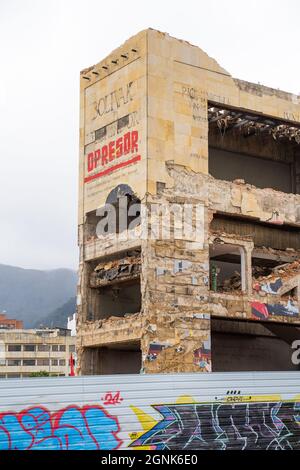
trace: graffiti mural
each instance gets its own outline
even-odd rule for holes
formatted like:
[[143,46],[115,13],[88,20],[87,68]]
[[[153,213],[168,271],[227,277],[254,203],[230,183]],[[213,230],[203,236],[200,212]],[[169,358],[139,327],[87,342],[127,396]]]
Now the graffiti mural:
[[117,418],[110,416],[100,405],[80,407],[72,405],[57,412],[52,413],[45,408],[40,406],[28,408],[18,413],[4,413],[0,414],[0,450],[83,450],[109,450],[116,449],[123,443],[117,436],[119,429],[119,424]]
[[297,317],[299,316],[299,308],[292,301],[288,301],[286,305],[279,303],[274,304],[270,304],[258,302],[251,302],[252,316],[259,319],[263,320],[273,316]]
[[300,449],[300,402],[252,402],[235,404],[220,403],[202,404],[195,403],[188,404],[157,405],[152,407],[159,412],[163,418],[151,429],[132,442],[131,447],[143,448],[145,446],[154,450],[161,450],[165,449],[198,450],[210,449],[219,450],[257,450]]
[[[99,451],[120,449],[135,450],[234,450],[300,449],[300,372],[259,372],[227,374],[222,373],[160,374],[119,374],[112,376],[74,377],[0,380],[0,450],[92,450]],[[196,361],[209,361],[208,342],[203,342],[202,346],[194,351]]]

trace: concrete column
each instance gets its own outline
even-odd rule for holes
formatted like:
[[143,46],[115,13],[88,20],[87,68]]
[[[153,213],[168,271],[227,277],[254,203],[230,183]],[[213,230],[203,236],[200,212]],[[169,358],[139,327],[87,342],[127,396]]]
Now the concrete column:
[[[241,259],[242,279],[242,290],[248,295],[252,295],[252,253],[253,247],[252,243],[250,247],[250,245],[243,248],[241,248]],[[243,272],[245,277],[244,284],[243,282]]]

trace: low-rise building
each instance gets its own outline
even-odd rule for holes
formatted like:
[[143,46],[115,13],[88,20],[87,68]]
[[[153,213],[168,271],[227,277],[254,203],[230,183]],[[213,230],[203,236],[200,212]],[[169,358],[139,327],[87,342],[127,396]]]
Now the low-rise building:
[[28,329],[0,330],[0,378],[18,378],[29,377],[38,372],[46,372],[50,375],[61,376],[68,376],[70,372],[70,357],[74,359],[76,338],[72,336],[70,330],[54,328],[56,329]]
[[1,314],[0,312],[0,329],[23,329],[23,321],[14,319],[11,319],[7,318],[6,314],[2,312]]

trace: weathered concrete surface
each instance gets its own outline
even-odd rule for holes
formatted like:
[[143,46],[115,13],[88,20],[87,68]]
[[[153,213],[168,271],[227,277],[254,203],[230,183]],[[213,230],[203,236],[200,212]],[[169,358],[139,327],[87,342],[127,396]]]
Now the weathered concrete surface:
[[[110,345],[116,351],[140,352],[141,371],[146,373],[195,371],[207,372],[213,369],[211,353],[211,318],[300,325],[299,302],[299,275],[298,264],[291,278],[280,272],[259,280],[252,274],[255,263],[267,263],[271,266],[300,259],[300,247],[297,238],[300,227],[300,200],[299,191],[300,173],[299,144],[273,134],[245,137],[238,126],[232,134],[224,132],[222,121],[216,126],[208,121],[208,108],[214,105],[284,121],[286,126],[300,126],[300,99],[295,95],[235,79],[199,48],[149,28],[132,38],[97,65],[83,71],[81,75],[81,109],[79,207],[79,234],[80,256],[78,298],[78,337],[79,365],[81,373],[94,373],[104,370],[100,363],[106,360],[101,348]],[[197,227],[197,242],[189,236],[176,237],[177,224],[171,217],[169,227],[164,223],[161,230],[170,229],[171,235],[165,240],[162,235],[153,236],[158,218],[142,219],[142,225],[121,233],[116,237],[112,233],[97,238],[95,211],[104,205],[114,190],[121,184],[129,186],[144,208],[162,207],[168,212],[173,204],[180,208],[188,204],[200,209],[200,223]],[[129,252],[140,249],[141,264],[140,281],[141,311],[134,314],[124,311],[123,315],[102,320],[97,319],[97,299],[90,284],[96,266],[127,258]],[[231,181],[216,179],[209,174],[209,145],[252,158],[258,158],[291,166],[291,193],[246,184],[241,177]],[[215,243],[236,245],[241,253],[242,289],[230,292],[212,291],[209,247]],[[252,226],[251,230],[222,232],[213,228],[217,216],[226,216],[232,225],[242,220]],[[188,223],[191,229],[196,230],[196,217],[194,212]],[[111,291],[117,295],[122,292],[122,286],[117,283]],[[254,227],[262,227],[257,237]]]

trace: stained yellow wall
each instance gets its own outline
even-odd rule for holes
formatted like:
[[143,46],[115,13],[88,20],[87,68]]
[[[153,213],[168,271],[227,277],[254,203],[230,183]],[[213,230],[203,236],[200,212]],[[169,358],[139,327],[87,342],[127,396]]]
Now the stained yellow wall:
[[[81,109],[80,132],[80,163],[79,186],[79,224],[83,222],[85,214],[100,207],[105,203],[107,194],[119,184],[129,184],[139,197],[143,197],[146,190],[146,60],[146,32],[142,32],[111,53],[105,60],[81,73]],[[102,148],[131,131],[138,131],[138,150],[118,158],[117,157],[89,171],[88,164],[88,155],[100,149],[102,155]],[[118,129],[118,120],[128,115],[128,122],[122,129]],[[100,138],[95,139],[95,131],[106,128],[106,135]],[[133,159],[137,160],[129,164],[125,164]]]

